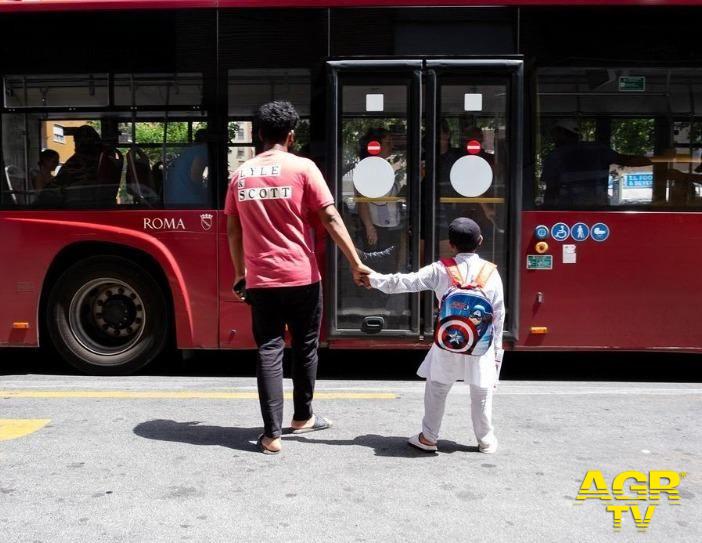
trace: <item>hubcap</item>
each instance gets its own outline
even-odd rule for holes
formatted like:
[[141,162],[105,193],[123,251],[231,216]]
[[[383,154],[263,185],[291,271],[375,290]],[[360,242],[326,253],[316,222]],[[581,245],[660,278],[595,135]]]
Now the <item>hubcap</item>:
[[[69,310],[69,323],[71,331],[75,338],[83,347],[96,354],[106,356],[114,356],[125,352],[135,345],[142,336],[146,321],[146,311],[142,300],[138,292],[125,282],[114,278],[99,278],[88,282],[79,289],[72,298]],[[104,365],[112,365],[108,360]]]

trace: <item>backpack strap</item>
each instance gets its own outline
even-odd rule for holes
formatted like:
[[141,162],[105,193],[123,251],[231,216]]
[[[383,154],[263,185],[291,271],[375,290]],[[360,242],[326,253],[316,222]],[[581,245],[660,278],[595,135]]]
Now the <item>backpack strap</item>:
[[495,264],[488,261],[483,261],[482,266],[478,273],[473,282],[480,288],[485,288],[488,280],[496,268]]
[[459,287],[463,285],[463,279],[459,270],[456,260],[453,258],[444,258],[440,260],[445,267],[448,274],[450,280],[453,286]]

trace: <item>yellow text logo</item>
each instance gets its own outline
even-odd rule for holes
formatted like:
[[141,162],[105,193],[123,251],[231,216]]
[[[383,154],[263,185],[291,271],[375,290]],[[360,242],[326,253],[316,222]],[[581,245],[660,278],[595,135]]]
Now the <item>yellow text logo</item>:
[[614,476],[609,485],[601,471],[597,470],[590,470],[585,475],[576,498],[576,503],[581,504],[588,500],[594,500],[605,505],[605,511],[612,514],[614,530],[621,530],[625,518],[631,517],[637,529],[641,532],[645,532],[650,525],[657,506],[662,503],[673,505],[680,505],[680,496],[678,488],[682,479],[687,475],[683,472],[667,471],[651,471],[644,473],[637,471],[624,471]]

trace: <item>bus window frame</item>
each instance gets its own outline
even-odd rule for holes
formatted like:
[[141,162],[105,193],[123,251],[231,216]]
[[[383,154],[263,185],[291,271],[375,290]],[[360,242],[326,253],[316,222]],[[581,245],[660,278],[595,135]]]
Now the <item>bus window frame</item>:
[[[166,117],[175,122],[189,122],[188,136],[190,141],[167,144],[167,147],[186,146],[192,144],[192,122],[207,122],[209,160],[208,165],[209,174],[208,191],[209,200],[208,205],[179,205],[175,207],[167,207],[164,203],[162,193],[160,205],[155,209],[145,203],[117,204],[112,207],[92,207],[80,208],[50,207],[44,208],[26,204],[6,205],[4,198],[0,201],[0,210],[69,211],[73,210],[86,211],[104,211],[150,209],[167,210],[216,209],[217,205],[218,153],[218,147],[215,126],[212,122],[216,103],[207,108],[209,93],[206,86],[213,83],[206,72],[201,72],[202,88],[201,103],[188,105],[165,105],[161,104],[139,105],[115,105],[115,74],[124,75],[125,71],[107,72],[108,80],[108,104],[104,106],[85,106],[5,107],[4,100],[0,105],[0,164],[4,164],[4,144],[1,127],[5,115],[10,114],[28,116],[34,114],[51,116],[64,113],[67,119],[76,114],[86,114],[98,119],[105,115],[116,114],[122,116],[125,122],[163,122]],[[138,117],[139,112],[164,114],[160,120],[153,116]],[[115,144],[116,148],[141,147],[136,141],[128,144]],[[8,73],[0,73],[0,81],[4,83],[6,75],[23,75],[16,72]],[[162,147],[162,144],[148,144],[142,147]],[[132,72],[136,74],[151,74],[154,72]],[[25,74],[28,75],[52,75],[43,71],[42,74]],[[176,114],[172,119],[168,113]],[[12,198],[12,193],[8,190],[8,196]],[[62,73],[72,74],[63,70]],[[186,113],[194,116],[185,116]],[[196,120],[195,115],[200,115]]]
[[[577,114],[541,113],[541,94],[539,90],[539,78],[541,73],[550,69],[564,69],[561,65],[548,63],[540,65],[534,65],[530,68],[528,76],[530,85],[526,96],[529,109],[531,128],[528,135],[528,155],[531,164],[528,170],[529,181],[524,185],[523,211],[541,211],[567,213],[592,212],[685,212],[698,213],[702,212],[702,199],[698,205],[680,205],[672,204],[667,201],[655,202],[655,180],[651,203],[627,203],[616,205],[575,207],[564,205],[549,206],[536,203],[536,198],[539,193],[539,178],[536,167],[540,152],[541,128],[543,119],[578,118],[592,119],[598,122],[607,122],[611,125],[613,121],[629,119],[665,119],[672,126],[679,122],[702,125],[702,113],[697,114],[693,111],[688,112],[667,110],[658,114],[648,112],[640,114],[625,112]],[[609,69],[616,70],[642,68],[649,70],[672,70],[697,69],[702,73],[702,67],[685,65],[677,66],[665,65],[657,63],[641,66],[616,59],[606,64],[594,65],[590,62],[577,62],[568,66],[571,70],[594,69]],[[695,145],[688,141],[687,148],[702,148],[702,143]],[[657,142],[654,131],[654,155]],[[642,94],[631,93],[636,97]],[[606,144],[612,146],[611,140]],[[581,96],[589,96],[586,92]],[[657,93],[647,93],[653,96]]]

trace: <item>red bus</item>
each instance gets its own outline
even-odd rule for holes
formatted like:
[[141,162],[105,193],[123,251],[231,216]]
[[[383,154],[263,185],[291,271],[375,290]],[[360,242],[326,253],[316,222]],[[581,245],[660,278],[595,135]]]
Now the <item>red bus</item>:
[[[103,374],[135,372],[170,344],[180,349],[252,349],[249,308],[235,299],[222,208],[230,173],[257,151],[253,113],[259,104],[274,99],[291,100],[302,116],[296,152],[313,158],[325,172],[350,233],[372,267],[385,271],[412,271],[446,253],[447,224],[454,216],[472,215],[485,231],[482,256],[497,263],[506,284],[508,350],[702,350],[699,324],[702,223],[702,47],[697,37],[701,9],[692,2],[587,1],[569,2],[447,0],[439,8],[410,0],[302,1],[156,0],[0,1],[0,74],[3,84],[0,139],[0,346],[26,347],[51,342],[66,360],[84,372]],[[343,259],[320,236],[317,250],[324,267],[326,304],[324,342],[330,348],[426,348],[432,340],[435,305],[429,293],[388,297],[354,287]]]

